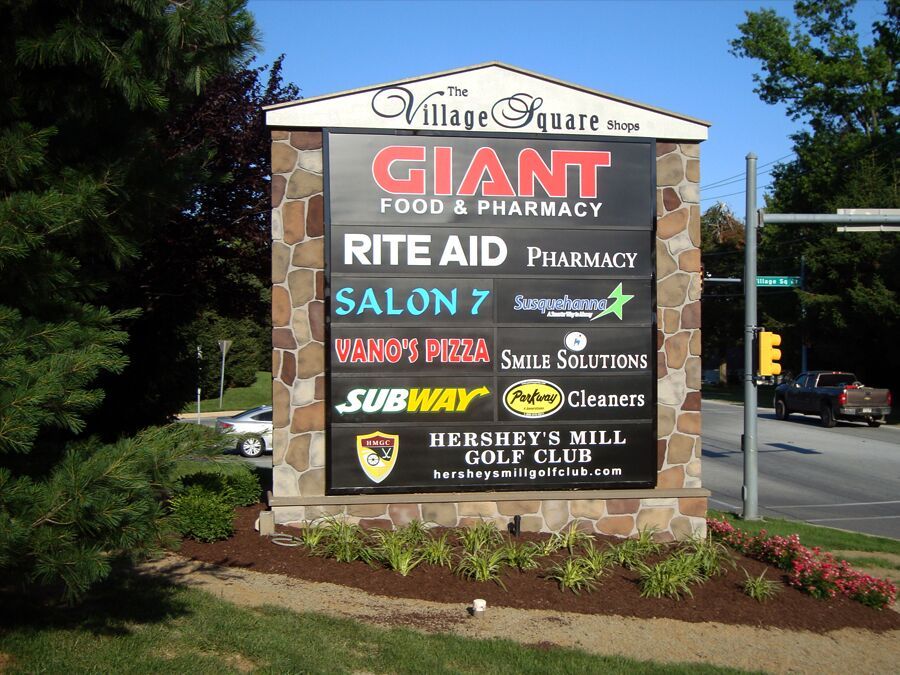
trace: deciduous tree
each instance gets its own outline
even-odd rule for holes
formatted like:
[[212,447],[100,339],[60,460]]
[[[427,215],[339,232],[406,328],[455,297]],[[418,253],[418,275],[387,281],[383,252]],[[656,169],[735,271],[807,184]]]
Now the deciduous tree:
[[[793,137],[795,160],[775,168],[771,193],[767,196],[768,211],[784,213],[833,213],[840,208],[900,208],[900,166],[898,162],[898,126],[900,110],[900,1],[887,0],[883,16],[861,37],[853,20],[853,0],[804,0],[795,3],[796,25],[769,9],[747,13],[747,21],[739,26],[741,36],[731,42],[734,55],[759,60],[763,72],[754,78],[762,101],[785,104],[790,115],[807,126]],[[900,240],[896,234],[839,234],[823,226],[798,227],[766,226],[760,244],[760,273],[799,274],[802,257],[807,269],[807,286],[792,299],[773,299],[764,309],[770,324],[780,324],[787,333],[787,343],[810,345],[810,367],[850,369],[872,384],[898,382],[900,358],[891,338],[900,331]]]

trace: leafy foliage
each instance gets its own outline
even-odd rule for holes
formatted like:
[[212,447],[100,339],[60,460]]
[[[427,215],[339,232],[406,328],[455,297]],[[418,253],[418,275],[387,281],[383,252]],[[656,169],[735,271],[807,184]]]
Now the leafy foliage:
[[571,556],[578,546],[586,544],[593,539],[591,535],[579,529],[577,522],[572,522],[567,528],[554,534],[552,538],[556,540],[555,545],[558,549],[565,548]]
[[503,551],[509,564],[520,571],[524,571],[539,568],[540,564],[537,559],[541,554],[541,547],[535,543],[529,542],[518,542],[510,541],[503,546]]
[[464,550],[469,553],[476,553],[480,550],[499,545],[502,541],[502,536],[499,530],[495,527],[493,523],[486,521],[482,521],[470,527],[461,528],[456,531],[457,536]]
[[568,557],[560,563],[552,567],[546,574],[547,578],[557,582],[561,590],[570,590],[577,595],[582,590],[592,591],[595,587],[595,576],[591,570],[584,565],[583,561],[579,558]]
[[258,476],[246,466],[241,466],[239,470],[226,472],[216,469],[214,464],[211,468],[186,474],[179,478],[176,493],[180,494],[198,488],[220,497],[233,508],[237,506],[248,506],[258,503],[262,492]]
[[458,574],[464,578],[480,582],[493,581],[505,589],[505,585],[501,578],[501,574],[507,563],[505,551],[500,547],[492,550],[482,547],[471,551],[465,551],[456,568]]
[[663,549],[663,545],[653,540],[653,529],[645,528],[640,530],[637,538],[628,539],[612,548],[615,562],[627,568],[634,568],[645,558],[661,553]]
[[352,562],[358,560],[368,562],[372,560],[374,556],[373,550],[367,543],[361,528],[357,525],[335,517],[329,517],[324,526],[325,535],[322,540],[319,549],[323,555],[333,558],[341,562]]
[[434,565],[445,567],[452,567],[452,547],[449,542],[447,533],[443,533],[437,537],[429,537],[421,543],[421,550],[424,562]]
[[61,459],[45,474],[35,477],[17,475],[7,467],[0,467],[0,566],[7,581],[20,584],[63,584],[63,598],[71,601],[79,598],[95,583],[107,576],[115,560],[135,560],[172,541],[172,530],[162,506],[161,497],[173,491],[176,483],[170,470],[180,458],[203,452],[218,452],[218,442],[211,430],[191,425],[175,425],[165,428],[153,428],[113,444],[103,444],[95,439],[70,444]]
[[389,569],[402,575],[406,576],[423,561],[424,556],[418,549],[418,545],[422,542],[410,538],[407,533],[401,529],[392,531],[379,531],[377,539],[378,543],[372,550],[372,558],[385,566]]
[[666,597],[678,600],[686,595],[693,596],[690,585],[704,581],[704,577],[699,570],[697,557],[683,551],[679,551],[669,556],[657,564],[650,566],[643,562],[636,563],[634,567],[639,572],[641,593],[642,597],[651,597],[655,598]]
[[[92,412],[112,397],[120,410],[140,408],[145,382],[112,393],[107,383],[135,367],[125,352],[127,331],[153,308],[133,271],[147,243],[177,205],[184,204],[204,174],[167,130],[168,119],[195,104],[199,94],[213,79],[238,68],[255,44],[254,25],[241,0],[197,0],[184,4],[161,0],[97,0],[86,4],[26,1],[0,4],[0,270],[5,278],[0,290],[0,568],[10,582],[63,584],[65,597],[74,601],[108,573],[114,560],[136,557],[159,546],[171,531],[160,502],[172,487],[172,462],[192,452],[215,452],[217,441],[195,429],[151,429],[114,442],[124,425],[117,419],[104,429],[104,438],[86,437]],[[166,353],[166,341],[153,342],[150,330],[150,351]]]
[[765,577],[767,569],[763,570],[758,577],[753,576],[745,569],[743,569],[745,577],[742,587],[745,594],[758,602],[764,602],[772,598],[781,590],[782,584],[776,581],[770,580]]
[[[796,27],[770,9],[747,13],[747,21],[739,26],[741,36],[731,42],[734,55],[760,60],[763,73],[755,77],[762,101],[785,104],[791,117],[806,122],[809,127],[793,136],[795,160],[774,167],[772,193],[767,196],[767,210],[779,213],[832,213],[841,208],[900,208],[900,165],[898,161],[898,124],[900,120],[900,2],[887,0],[883,18],[875,23],[863,41],[850,14],[855,2],[848,0],[803,0],[795,3]],[[761,306],[761,323],[786,334],[784,363],[799,363],[799,345],[809,345],[809,368],[850,369],[869,384],[890,383],[900,375],[900,359],[890,338],[900,330],[900,244],[897,233],[835,233],[821,226],[766,226],[760,242],[760,274],[798,274],[805,264],[806,286],[802,290],[769,297]],[[847,350],[865,334],[866,350]]]
[[193,485],[170,500],[173,524],[181,535],[208,542],[229,538],[234,532],[234,508],[225,495],[213,492],[200,485]]

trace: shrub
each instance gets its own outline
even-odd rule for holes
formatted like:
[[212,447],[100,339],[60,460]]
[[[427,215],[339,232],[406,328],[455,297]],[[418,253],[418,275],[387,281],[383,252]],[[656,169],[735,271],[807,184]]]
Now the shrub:
[[367,545],[359,526],[330,516],[323,529],[325,533],[321,543],[321,550],[324,555],[334,558],[340,562],[352,562],[358,560],[370,563],[374,557],[373,549]]
[[510,541],[506,544],[501,549],[505,555],[508,564],[522,571],[539,568],[539,564],[537,558],[541,553],[541,547],[533,543],[525,542],[518,543]]
[[744,568],[745,579],[743,586],[744,593],[753,599],[759,602],[763,602],[772,598],[781,590],[781,584],[776,581],[765,579],[766,569],[757,577],[751,576]]
[[634,539],[629,539],[613,547],[614,560],[625,567],[630,569],[635,567],[647,557],[659,554],[662,550],[662,545],[652,539],[654,529],[644,528],[639,531],[639,536]]
[[424,523],[418,520],[413,520],[408,523],[397,530],[400,537],[405,541],[415,546],[423,545],[429,538],[429,534],[428,529]]
[[416,550],[416,544],[409,540],[409,533],[402,530],[392,531],[381,531],[378,537],[379,541],[377,546],[371,549],[371,558],[391,570],[406,576],[423,560],[423,556]]
[[232,506],[221,496],[208,491],[201,486],[188,487],[182,494],[171,498],[172,521],[177,531],[183,535],[201,541],[208,542],[229,538],[233,533],[234,511]]
[[323,527],[307,522],[301,531],[299,537],[300,541],[304,544],[311,553],[316,554],[320,553],[320,548],[324,540],[327,533]]
[[449,543],[447,533],[443,533],[438,537],[428,537],[421,545],[421,549],[424,562],[429,564],[447,567],[452,567],[452,548]]
[[595,579],[601,577],[615,562],[615,553],[610,547],[603,550],[597,550],[592,539],[583,548],[583,552],[579,559],[582,565],[591,575]]
[[482,521],[471,527],[461,528],[456,530],[457,536],[461,545],[465,552],[470,553],[475,553],[482,549],[497,545],[502,542],[502,535],[492,522]]
[[705,538],[695,537],[683,545],[683,550],[693,557],[696,564],[698,573],[705,579],[725,573],[727,567],[736,568],[736,562],[732,559],[728,548],[722,543],[708,536]]
[[571,590],[577,595],[582,588],[591,591],[595,588],[594,576],[591,570],[587,569],[581,559],[571,558],[567,558],[560,564],[553,567],[547,572],[546,577],[557,582],[561,590]]
[[258,475],[248,468],[243,470],[230,473],[224,475],[225,488],[229,491],[231,500],[235,506],[249,506],[259,503],[262,490]]
[[189,489],[201,489],[212,494],[218,495],[233,507],[240,506],[248,506],[258,503],[261,493],[261,488],[258,476],[248,468],[242,466],[235,470],[228,472],[214,465],[209,468],[185,474],[180,478],[175,490],[176,494],[180,494]]
[[577,523],[573,521],[568,528],[556,533],[552,537],[555,541],[555,546],[556,550],[565,548],[571,556],[574,552],[577,546],[585,544],[593,539],[591,535],[578,529]]
[[695,556],[680,550],[654,566],[649,566],[642,562],[637,562],[634,567],[640,575],[641,596],[644,597],[681,599],[685,595],[693,596],[689,585],[705,580],[698,570],[698,561]]
[[841,594],[865,605],[878,609],[883,609],[893,604],[896,598],[897,589],[892,583],[854,570],[848,562],[836,560],[832,554],[822,551],[817,547],[810,549],[802,546],[796,533],[788,537],[768,536],[764,529],[756,535],[751,535],[735,528],[725,520],[708,519],[707,524],[711,535],[748,556],[772,564],[788,573],[788,583],[817,598],[826,599]]
[[507,562],[504,549],[489,550],[485,548],[480,548],[473,552],[465,552],[457,567],[457,573],[466,578],[481,582],[494,581],[506,590],[505,586],[500,578],[500,573]]

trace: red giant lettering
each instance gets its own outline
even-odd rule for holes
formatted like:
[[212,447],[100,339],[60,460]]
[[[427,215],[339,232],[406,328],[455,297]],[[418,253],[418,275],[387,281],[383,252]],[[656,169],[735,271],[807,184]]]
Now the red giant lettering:
[[[454,194],[473,197],[479,190],[481,195],[491,197],[535,197],[535,183],[539,183],[550,198],[564,198],[568,196],[568,167],[577,167],[579,175],[579,197],[589,199],[598,198],[598,168],[611,167],[612,160],[610,151],[568,150],[552,150],[549,168],[535,148],[525,148],[518,155],[518,183],[516,191],[499,157],[493,148],[485,146],[476,150]],[[381,189],[390,194],[425,195],[429,168],[435,196],[453,196],[453,148],[440,146],[434,148],[431,166],[427,165],[427,148],[423,146],[388,146],[378,151],[372,163],[372,174],[375,182]],[[396,162],[412,162],[422,165],[397,169],[393,169]]]

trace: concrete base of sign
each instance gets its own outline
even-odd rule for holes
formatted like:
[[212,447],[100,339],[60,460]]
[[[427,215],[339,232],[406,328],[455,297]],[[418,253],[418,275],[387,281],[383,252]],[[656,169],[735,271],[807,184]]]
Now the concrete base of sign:
[[678,488],[649,490],[608,490],[516,492],[379,495],[348,495],[324,497],[277,497],[270,493],[269,501],[276,523],[305,526],[327,517],[340,517],[363,526],[387,528],[399,527],[415,520],[447,527],[467,526],[486,519],[505,529],[517,514],[521,517],[522,530],[533,532],[556,532],[574,523],[581,529],[601,534],[626,537],[646,528],[654,530],[656,538],[663,541],[679,540],[698,535],[706,536],[705,518],[709,491],[701,488]]

